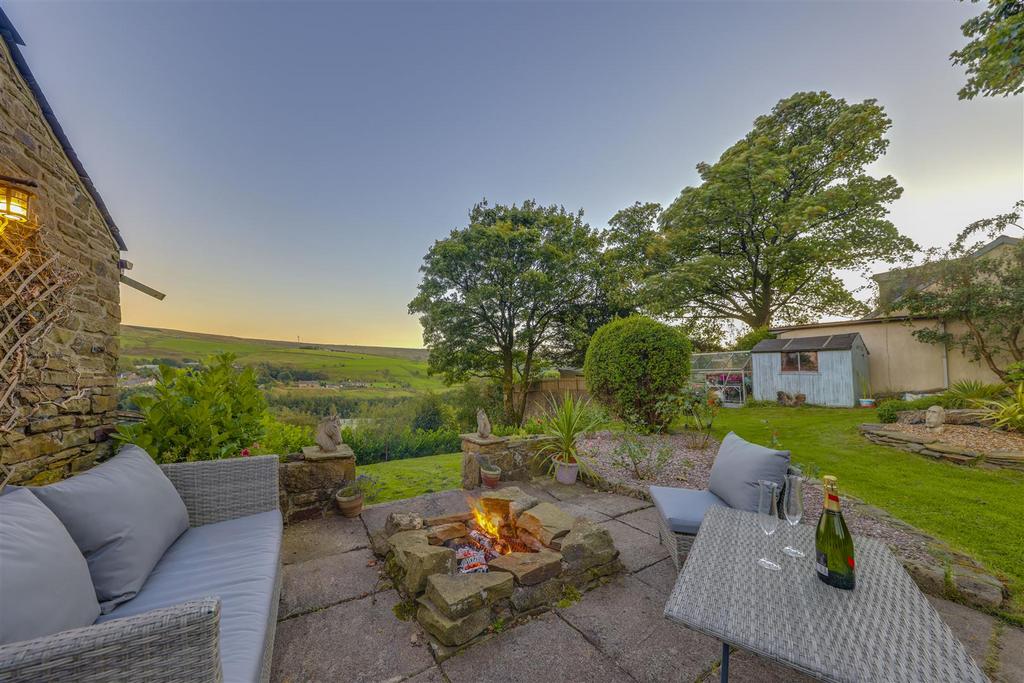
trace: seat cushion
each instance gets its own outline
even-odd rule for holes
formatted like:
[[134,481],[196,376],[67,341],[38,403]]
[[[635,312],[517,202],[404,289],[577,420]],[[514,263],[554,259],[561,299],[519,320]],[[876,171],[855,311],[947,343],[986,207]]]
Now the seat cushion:
[[714,505],[728,506],[719,497],[707,490],[650,486],[649,490],[656,507],[670,529],[677,533],[696,534],[700,527],[707,509]]
[[221,599],[220,634],[220,650],[225,681],[256,681],[259,677],[270,612],[278,575],[282,533],[282,519],[279,511],[275,510],[189,529],[168,550],[135,598],[122,604],[110,614],[102,616],[99,621],[121,618],[199,598],[214,596]]
[[136,594],[166,550],[188,527],[188,513],[181,498],[170,481],[146,452],[135,446],[125,446],[114,458],[72,478],[46,486],[29,489],[61,520],[87,561],[93,584],[103,613],[107,613]]
[[731,432],[723,439],[711,470],[708,489],[731,507],[757,513],[759,498],[759,480],[767,480],[776,483],[781,488],[784,484],[790,457],[789,451],[777,450],[751,443]]
[[101,612],[85,558],[60,520],[28,490],[9,488],[0,498],[0,645],[53,634],[61,631],[90,625]]

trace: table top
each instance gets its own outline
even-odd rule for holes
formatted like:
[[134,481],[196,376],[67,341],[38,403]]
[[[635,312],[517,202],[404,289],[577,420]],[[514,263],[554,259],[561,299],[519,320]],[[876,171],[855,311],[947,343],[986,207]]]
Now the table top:
[[[665,608],[665,617],[735,646],[779,662],[821,680],[842,682],[865,681],[984,681],[988,680],[897,560],[883,544],[868,538],[854,537],[857,568],[855,590],[838,590],[819,581],[814,570],[814,528],[806,524],[792,527],[782,520],[775,534],[767,538],[757,523],[757,514],[713,505],[708,511]],[[781,571],[768,571],[756,562],[763,556],[781,565]],[[781,551],[788,544],[805,552],[804,558],[792,558]]]

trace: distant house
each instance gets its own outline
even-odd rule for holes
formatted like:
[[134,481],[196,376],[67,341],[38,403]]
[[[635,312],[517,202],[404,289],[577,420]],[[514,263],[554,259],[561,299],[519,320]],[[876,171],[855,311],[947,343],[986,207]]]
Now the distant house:
[[[984,364],[976,362],[958,350],[918,341],[913,332],[918,329],[943,327],[941,321],[929,318],[914,318],[899,310],[899,299],[911,289],[927,289],[935,284],[928,266],[920,266],[881,273],[872,276],[879,286],[879,308],[864,319],[772,328],[772,332],[781,340],[852,334],[859,334],[869,352],[868,361],[871,391],[876,394],[940,391],[961,380],[977,380],[990,383],[998,382],[999,378]],[[1021,241],[1016,238],[1001,236],[972,254],[969,258],[999,258]],[[962,323],[949,325],[949,332],[962,332]]]
[[855,332],[814,337],[773,339],[762,340],[751,350],[754,400],[776,400],[779,391],[792,395],[804,394],[807,404],[834,407],[853,407],[866,392],[868,373],[868,352],[860,335]]

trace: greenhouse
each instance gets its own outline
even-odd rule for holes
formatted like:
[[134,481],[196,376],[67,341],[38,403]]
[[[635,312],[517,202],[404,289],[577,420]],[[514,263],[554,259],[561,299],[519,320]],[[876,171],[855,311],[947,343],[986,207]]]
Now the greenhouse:
[[726,352],[696,353],[692,355],[690,380],[692,385],[718,392],[724,406],[741,406],[752,393],[752,374],[751,355],[749,351],[728,351]]

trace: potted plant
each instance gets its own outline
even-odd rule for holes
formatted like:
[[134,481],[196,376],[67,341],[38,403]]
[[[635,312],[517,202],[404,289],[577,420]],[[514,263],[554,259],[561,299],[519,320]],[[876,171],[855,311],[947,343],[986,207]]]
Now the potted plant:
[[359,475],[353,480],[344,485],[336,494],[335,499],[338,510],[344,517],[355,517],[361,514],[364,501],[372,500],[376,495],[378,488],[378,483],[374,478],[367,475]]
[[570,485],[574,484],[584,463],[578,449],[578,439],[587,432],[594,431],[601,422],[590,408],[588,400],[575,398],[567,392],[559,404],[551,399],[547,415],[544,421],[544,433],[547,438],[538,450],[538,456],[548,462],[549,472],[553,470],[557,481],[563,484]]
[[861,396],[858,400],[860,407],[865,408],[875,407],[876,403],[875,399],[871,395],[872,393],[870,383],[867,377],[861,377],[860,382]]
[[484,485],[492,489],[497,488],[500,481],[501,473],[501,468],[485,458],[479,458],[481,478]]

